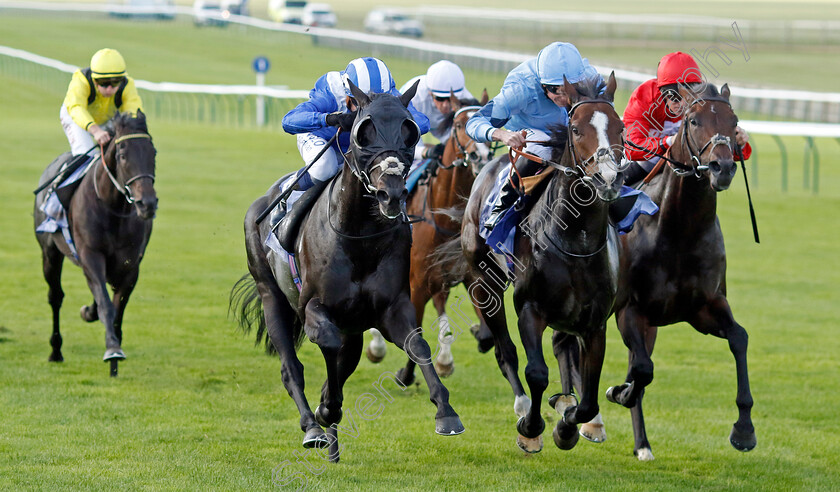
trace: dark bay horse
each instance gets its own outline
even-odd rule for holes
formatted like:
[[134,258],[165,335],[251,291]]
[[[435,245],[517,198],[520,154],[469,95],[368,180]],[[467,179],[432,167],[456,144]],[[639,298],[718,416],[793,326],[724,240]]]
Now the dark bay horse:
[[670,166],[652,179],[644,189],[660,207],[659,215],[640,217],[633,231],[622,237],[623,248],[619,294],[616,301],[616,319],[624,342],[629,349],[629,368],[625,384],[608,389],[608,400],[630,407],[635,438],[634,452],[640,460],[653,460],[644,425],[642,402],[645,388],[653,379],[653,363],[651,358],[658,327],[684,321],[701,333],[726,339],[736,362],[738,419],[731,430],[730,441],[737,450],[748,451],[755,447],[756,439],[751,417],[753,401],[750,391],[746,357],[748,336],[744,328],[735,321],[726,298],[726,260],[723,236],[716,213],[716,193],[729,187],[737,169],[733,156],[734,132],[738,120],[729,103],[730,90],[726,84],[719,91],[710,84],[693,93],[690,88],[681,87],[680,92],[688,107],[670,151]]
[[515,266],[513,299],[518,318],[519,331],[528,362],[524,372],[531,392],[530,405],[519,378],[516,351],[508,332],[503,299],[505,284],[501,279],[509,278],[505,258],[492,252],[479,235],[480,211],[502,166],[502,162],[490,162],[476,179],[467,207],[462,228],[461,244],[475,282],[470,289],[477,305],[493,334],[499,366],[516,394],[515,411],[525,414],[517,422],[517,444],[528,453],[542,450],[542,434],[545,424],[541,414],[541,400],[550,380],[542,348],[542,336],[546,327],[575,336],[582,348],[582,383],[580,404],[571,394],[557,395],[550,402],[561,415],[554,432],[555,443],[562,449],[571,449],[578,440],[577,424],[589,422],[599,414],[597,394],[605,347],[605,322],[611,312],[618,281],[618,238],[608,221],[608,204],[618,198],[623,180],[623,124],[612,104],[616,86],[615,77],[611,73],[604,93],[598,96],[596,87],[576,87],[566,82],[565,88],[572,104],[567,132],[554,133],[553,138],[565,144],[560,157],[557,150],[552,160],[553,175],[546,180],[545,189],[521,223],[512,253]]
[[[431,365],[431,350],[420,334],[409,292],[409,261],[411,233],[404,214],[406,196],[405,179],[420,132],[406,108],[416,90],[416,85],[399,98],[386,94],[366,95],[355,87],[351,87],[360,109],[353,127],[350,148],[342,171],[319,197],[301,226],[294,253],[299,260],[300,290],[295,286],[288,263],[266,244],[270,226],[267,221],[258,225],[255,219],[280,191],[276,185],[249,208],[245,220],[246,247],[251,280],[247,275],[238,282],[231,294],[231,309],[238,313],[240,325],[247,330],[253,322],[259,325],[257,341],[265,334],[282,360],[281,372],[284,385],[298,407],[304,447],[330,447],[330,459],[338,462],[337,425],[342,419],[343,385],[356,368],[362,353],[364,331],[374,326],[390,341],[421,362],[432,401],[437,407],[435,432],[453,436],[465,430],[449,401],[449,394]],[[304,392],[303,368],[295,350],[305,335],[320,347],[326,363],[328,376],[321,392],[320,404],[313,414]],[[379,378],[404,388],[394,375],[386,372]]]
[[[137,117],[119,113],[113,120],[115,135],[104,150],[103,159],[94,162],[72,196],[66,212],[78,258],[74,255],[60,231],[52,233],[35,233],[42,251],[43,273],[49,287],[48,299],[53,313],[53,332],[49,342],[53,348],[48,360],[56,362],[64,361],[61,351],[62,341],[59,326],[59,313],[64,294],[60,284],[64,257],[82,268],[93,297],[91,305],[81,307],[81,317],[89,323],[100,319],[105,327],[106,350],[102,360],[111,362],[111,376],[117,376],[117,362],[126,358],[121,348],[123,315],[130,296],[138,279],[140,264],[150,237],[158,201],[154,187],[156,152],[147,128],[145,115],[139,110]],[[40,206],[48,195],[46,189],[35,196],[34,219],[36,229],[46,217]],[[41,178],[41,185],[56,174],[61,163],[59,158],[47,168]],[[113,298],[109,297],[107,283],[114,289]]]
[[[447,377],[454,371],[454,364],[451,349],[455,331],[450,325],[450,319],[445,310],[450,288],[463,279],[452,279],[444,273],[451,267],[434,261],[433,253],[438,246],[460,233],[460,223],[451,217],[453,210],[463,211],[473,182],[481,167],[491,159],[492,153],[487,144],[474,142],[466,133],[465,127],[468,119],[489,100],[486,90],[482,93],[482,100],[468,99],[460,100],[452,94],[450,100],[453,111],[449,122],[450,134],[442,157],[435,169],[425,183],[418,185],[415,192],[410,195],[407,202],[407,212],[409,216],[423,219],[413,224],[410,277],[411,299],[416,311],[418,324],[421,325],[426,304],[431,299],[438,314],[434,333],[439,342],[439,349],[433,366],[441,377]],[[398,371],[397,375],[404,384],[413,384],[415,361],[409,357],[406,367]],[[463,313],[458,312],[459,321],[468,322]],[[378,340],[374,340],[368,350],[368,357],[371,358],[371,349]],[[490,336],[488,329],[484,325],[483,330]],[[480,327],[474,327],[474,331],[480,331]]]

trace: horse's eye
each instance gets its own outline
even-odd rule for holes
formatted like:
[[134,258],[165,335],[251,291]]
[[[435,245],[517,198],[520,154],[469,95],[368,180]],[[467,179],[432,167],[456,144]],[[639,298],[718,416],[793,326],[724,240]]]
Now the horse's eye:
[[696,119],[694,118],[690,118],[689,120],[690,124],[694,126],[698,126],[698,123]]
[[577,126],[572,126],[571,129],[572,133],[577,136],[581,135],[580,134]]

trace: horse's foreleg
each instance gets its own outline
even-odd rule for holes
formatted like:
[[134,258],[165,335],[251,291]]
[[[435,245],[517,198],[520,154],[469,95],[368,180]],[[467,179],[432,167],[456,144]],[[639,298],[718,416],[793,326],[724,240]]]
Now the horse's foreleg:
[[63,361],[63,356],[61,350],[63,340],[60,331],[60,309],[63,302],[64,294],[61,284],[61,275],[64,257],[62,253],[56,248],[46,247],[42,246],[42,264],[44,277],[49,286],[48,295],[48,301],[51,307],[52,313],[52,334],[50,338],[50,343],[52,350],[48,360],[51,362],[59,362]]
[[599,413],[598,396],[599,383],[604,357],[606,341],[606,326],[604,322],[600,326],[594,327],[583,340],[583,344],[580,348],[581,401],[575,405],[573,400],[565,405],[556,404],[555,409],[562,413],[563,417],[557,424],[554,431],[555,444],[562,449],[572,449],[578,440],[577,425],[587,423],[594,419]]
[[310,340],[320,348],[326,363],[327,380],[322,390],[321,403],[315,413],[316,422],[324,427],[329,427],[333,424],[340,422],[342,415],[341,403],[343,399],[338,374],[338,355],[342,345],[342,337],[329,312],[317,297],[309,300],[305,307],[306,319],[304,326],[305,333]]
[[747,365],[747,359],[748,335],[745,329],[735,321],[728,303],[725,297],[720,296],[710,301],[689,323],[696,329],[702,333],[709,334],[728,340],[730,350],[735,358],[737,378],[737,390],[736,401],[739,411],[739,417],[733,426],[730,436],[731,445],[741,451],[751,451],[756,445],[756,438],[753,424],[751,420],[751,409],[753,405],[753,400],[750,389]]
[[542,396],[548,385],[548,368],[545,362],[542,346],[542,337],[547,324],[546,320],[539,315],[535,307],[530,303],[526,303],[519,313],[519,328],[520,336],[527,360],[525,375],[531,394],[531,406],[526,415],[517,421],[517,429],[519,433],[517,443],[522,450],[529,453],[535,453],[542,450],[542,439],[541,435],[545,428],[545,423],[540,413]]
[[650,325],[646,317],[633,306],[628,306],[617,313],[616,318],[618,327],[623,340],[629,351],[628,373],[624,384],[609,388],[607,392],[607,397],[609,401],[620,404],[631,409],[644,388],[652,382],[654,371],[654,366],[651,357],[657,333],[657,327]]
[[442,435],[455,435],[463,432],[464,428],[458,415],[449,403],[449,394],[432,365],[432,355],[429,345],[422,337],[421,328],[415,327],[416,315],[413,307],[406,297],[404,301],[396,303],[386,310],[381,319],[380,328],[384,336],[406,352],[419,366],[429,389],[430,399],[437,407],[435,432]]
[[106,350],[102,361],[121,360],[126,358],[122,351],[120,341],[114,330],[115,309],[109,297],[106,281],[105,257],[97,252],[79,251],[81,261],[90,291],[93,295],[99,318],[105,327],[105,334]]
[[[565,404],[564,399],[570,396],[576,390],[579,396],[581,392],[580,359],[580,350],[578,341],[576,337],[561,332],[555,331],[552,336],[553,351],[558,363],[562,388],[562,393],[555,394],[549,400],[549,405],[555,408],[563,408]],[[599,413],[591,422],[581,424],[580,435],[592,442],[600,443],[606,441],[606,434],[603,421]]]
[[[451,346],[455,338],[450,325],[450,320],[445,310],[445,306],[449,293],[449,289],[445,289],[431,296],[433,303],[438,315],[436,322],[437,334],[437,338],[439,349],[434,365],[436,372],[443,378],[450,376],[454,371],[454,361],[451,349]],[[418,314],[418,324],[422,324],[420,322],[422,314]]]
[[[362,334],[351,334],[349,335],[342,335],[342,343],[337,355],[337,373],[339,392],[342,399],[338,404],[343,405],[343,387],[349,377],[356,369],[360,360],[364,341]],[[331,462],[338,462],[340,455],[340,448],[338,442],[338,422],[333,422],[327,430],[327,438],[329,442],[329,448],[328,457]],[[322,390],[321,401],[323,405],[328,397],[329,381],[325,381]]]
[[121,344],[123,339],[122,332],[122,324],[124,313],[130,297],[136,284],[139,274],[139,268],[126,273],[122,280],[121,285],[116,288],[113,295],[112,302],[115,308],[114,329],[115,334]]

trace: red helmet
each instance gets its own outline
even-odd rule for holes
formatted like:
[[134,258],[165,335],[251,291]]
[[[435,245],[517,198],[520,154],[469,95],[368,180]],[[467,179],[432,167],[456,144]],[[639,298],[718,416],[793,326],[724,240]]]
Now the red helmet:
[[683,84],[703,82],[702,75],[698,66],[692,56],[682,52],[675,52],[664,56],[659,63],[657,70],[657,88],[672,84]]

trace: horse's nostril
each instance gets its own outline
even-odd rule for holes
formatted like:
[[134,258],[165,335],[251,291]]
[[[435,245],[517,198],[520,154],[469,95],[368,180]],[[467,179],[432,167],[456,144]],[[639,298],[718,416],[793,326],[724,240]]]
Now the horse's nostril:
[[377,199],[380,203],[384,203],[388,201],[388,194],[386,191],[382,190],[378,190],[376,193],[376,197]]
[[709,165],[710,170],[714,173],[719,173],[721,170],[721,166],[719,162],[715,160],[710,162]]

